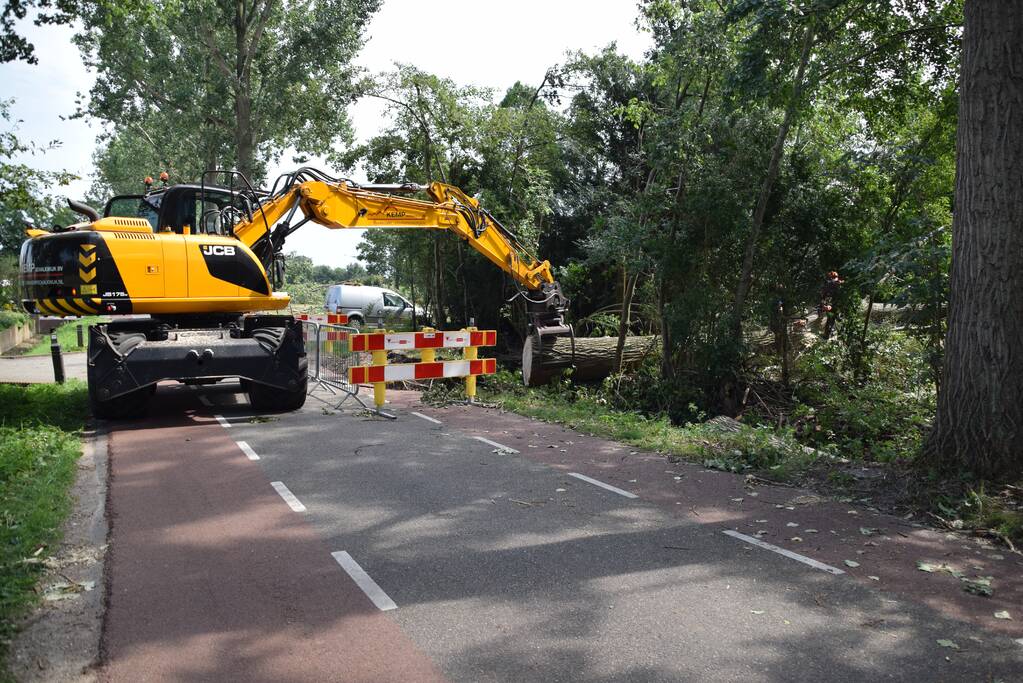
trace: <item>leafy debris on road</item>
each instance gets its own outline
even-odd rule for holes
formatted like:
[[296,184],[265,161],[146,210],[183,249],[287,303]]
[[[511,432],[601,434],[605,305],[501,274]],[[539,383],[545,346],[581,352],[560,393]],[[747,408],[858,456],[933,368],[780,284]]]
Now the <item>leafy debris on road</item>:
[[860,566],[860,563],[850,560],[846,559],[848,560],[844,560],[844,564],[849,567],[851,568],[855,568]]
[[1012,620],[1010,613],[1006,610],[1003,610],[994,612],[994,618],[1002,620]]
[[79,582],[68,579],[67,581],[57,582],[47,587],[43,592],[43,600],[49,602],[54,602],[74,598],[81,593],[91,591],[95,588],[95,581],[89,581]]
[[969,593],[984,597],[989,597],[993,595],[993,590],[991,586],[991,577],[978,577],[971,579],[962,578],[963,584],[963,590]]
[[922,571],[929,573],[947,573],[962,582],[963,590],[969,593],[984,597],[989,597],[993,595],[993,589],[991,585],[993,577],[989,576],[977,576],[973,578],[969,578],[962,572],[947,564],[941,563],[941,564],[918,561],[917,568]]
[[962,573],[958,571],[946,564],[940,564],[930,563],[922,561],[917,561],[917,568],[921,571],[929,573],[935,573],[946,572],[957,578],[962,578]]
[[940,647],[958,650],[960,649],[957,643],[951,640],[945,639],[938,639],[936,642]]

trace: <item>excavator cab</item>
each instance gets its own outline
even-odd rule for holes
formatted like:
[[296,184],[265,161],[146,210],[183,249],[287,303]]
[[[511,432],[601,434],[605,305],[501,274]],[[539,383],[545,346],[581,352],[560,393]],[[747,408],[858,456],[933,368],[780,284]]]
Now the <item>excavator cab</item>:
[[104,218],[113,216],[147,219],[154,232],[166,232],[178,234],[199,234],[233,236],[233,225],[241,220],[251,217],[251,205],[249,199],[242,193],[219,187],[185,184],[157,190],[145,194],[116,196],[108,201],[103,212]]

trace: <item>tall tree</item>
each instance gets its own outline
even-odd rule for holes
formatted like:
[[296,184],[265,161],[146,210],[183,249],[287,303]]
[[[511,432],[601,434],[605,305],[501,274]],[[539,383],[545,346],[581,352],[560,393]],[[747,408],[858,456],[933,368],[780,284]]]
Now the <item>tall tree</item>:
[[950,305],[942,384],[935,423],[924,451],[929,461],[944,468],[969,469],[982,476],[1023,476],[1023,212],[1023,7],[1015,0],[970,0],[966,3],[960,88]]
[[338,142],[350,140],[351,129],[344,110],[356,95],[353,59],[361,45],[364,27],[381,0],[302,0],[286,3],[279,0],[168,0],[157,5],[139,0],[98,0],[81,5],[82,30],[75,40],[98,77],[83,113],[111,123],[117,133],[142,125],[156,148],[165,147],[164,156],[189,154],[207,164],[235,168],[255,180],[263,180],[266,160],[291,147],[308,154],[330,154]]
[[34,46],[25,36],[18,32],[15,23],[33,13],[33,22],[36,26],[68,23],[74,18],[77,5],[76,0],[5,0],[0,17],[0,63],[22,60],[32,64],[37,63]]
[[54,190],[78,178],[65,171],[55,172],[38,170],[17,159],[21,157],[49,152],[59,148],[59,142],[53,141],[44,145],[36,145],[19,138],[15,121],[11,119],[10,100],[0,100],[0,124],[4,125],[0,133],[0,257],[15,256],[25,236],[24,229],[29,225],[46,229],[57,223],[65,226],[73,221],[73,214],[53,197]]

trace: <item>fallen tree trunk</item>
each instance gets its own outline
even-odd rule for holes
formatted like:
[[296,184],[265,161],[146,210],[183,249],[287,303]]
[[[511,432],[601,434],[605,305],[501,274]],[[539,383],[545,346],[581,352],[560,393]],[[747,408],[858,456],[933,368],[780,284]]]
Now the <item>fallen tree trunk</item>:
[[[536,339],[531,335],[523,347],[522,358],[523,381],[526,386],[542,386],[568,368],[574,368],[573,379],[584,381],[600,380],[612,373],[615,367],[615,359],[618,337],[577,337],[574,341],[574,356],[572,339],[567,337],[545,338],[541,353],[536,353]],[[645,358],[658,350],[659,336],[626,336],[622,356],[622,368],[627,369],[637,366]]]

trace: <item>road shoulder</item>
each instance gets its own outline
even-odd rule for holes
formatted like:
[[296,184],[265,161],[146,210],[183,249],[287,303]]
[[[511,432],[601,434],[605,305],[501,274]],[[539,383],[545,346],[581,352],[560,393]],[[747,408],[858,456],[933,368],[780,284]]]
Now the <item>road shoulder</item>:
[[104,610],[104,568],[107,534],[106,504],[108,461],[108,436],[104,427],[83,434],[83,452],[77,463],[76,478],[72,489],[73,509],[63,527],[63,539],[57,552],[46,560],[48,571],[38,586],[44,597],[41,604],[24,620],[22,628],[12,644],[8,665],[17,681],[79,682],[95,680],[94,666],[98,660]]

